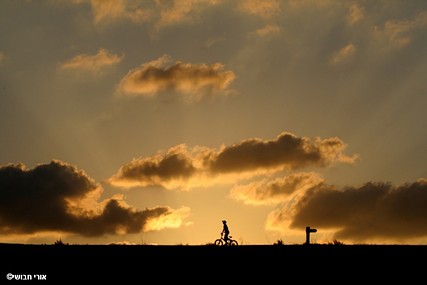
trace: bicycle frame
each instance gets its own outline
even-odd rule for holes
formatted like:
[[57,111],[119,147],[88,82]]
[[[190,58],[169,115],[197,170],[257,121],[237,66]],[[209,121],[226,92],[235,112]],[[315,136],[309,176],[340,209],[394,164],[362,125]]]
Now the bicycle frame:
[[238,242],[236,240],[232,239],[232,236],[228,236],[227,242],[224,238],[222,233],[221,235],[221,238],[215,240],[214,244],[220,246],[237,246],[238,244]]

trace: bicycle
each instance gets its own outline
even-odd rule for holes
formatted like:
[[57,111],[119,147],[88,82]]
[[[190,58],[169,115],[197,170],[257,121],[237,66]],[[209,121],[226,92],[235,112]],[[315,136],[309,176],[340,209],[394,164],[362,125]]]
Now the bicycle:
[[224,238],[222,232],[221,234],[221,238],[216,239],[214,243],[214,245],[221,246],[237,246],[238,244],[238,242],[236,240],[232,239],[232,236],[228,236],[227,242]]

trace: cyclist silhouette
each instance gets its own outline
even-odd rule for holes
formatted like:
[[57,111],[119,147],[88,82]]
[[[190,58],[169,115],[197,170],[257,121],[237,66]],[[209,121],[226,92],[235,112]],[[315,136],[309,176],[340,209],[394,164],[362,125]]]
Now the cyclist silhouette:
[[233,239],[231,235],[229,235],[229,229],[226,221],[224,220],[222,221],[223,225],[223,229],[221,233],[221,238],[219,238],[214,241],[214,245],[221,246],[237,246],[238,244],[238,242],[237,241]]
[[227,244],[228,240],[229,232],[229,230],[226,220],[224,220],[222,221],[223,225],[223,229],[221,233],[222,234],[224,235],[223,238]]

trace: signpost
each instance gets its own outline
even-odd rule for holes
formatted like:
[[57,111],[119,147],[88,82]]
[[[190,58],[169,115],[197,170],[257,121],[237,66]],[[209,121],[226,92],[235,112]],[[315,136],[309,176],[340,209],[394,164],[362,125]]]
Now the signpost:
[[306,228],[306,240],[305,244],[308,244],[306,245],[310,244],[310,233],[313,233],[317,232],[317,229],[310,228],[308,225]]

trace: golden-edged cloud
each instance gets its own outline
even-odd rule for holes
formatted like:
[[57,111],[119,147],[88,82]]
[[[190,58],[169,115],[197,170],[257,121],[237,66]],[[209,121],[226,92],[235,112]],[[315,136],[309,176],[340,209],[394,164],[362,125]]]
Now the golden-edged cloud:
[[[85,236],[100,236],[106,234],[126,234],[179,226],[189,214],[189,209],[185,208],[175,210],[168,207],[157,207],[139,210],[126,204],[119,195],[113,197],[100,202],[96,201],[101,196],[102,188],[82,171],[68,164],[54,159],[48,164],[41,164],[32,169],[27,169],[23,164],[13,164],[0,167],[0,231],[3,235],[24,234],[31,234],[41,232],[57,232],[73,234],[79,234]],[[163,225],[160,221],[166,221]]]
[[298,137],[290,133],[285,132],[280,134],[274,140],[264,140],[256,138],[248,139],[229,146],[223,146],[218,149],[198,146],[191,149],[184,145],[180,145],[150,157],[137,158],[122,166],[108,181],[114,185],[122,187],[146,186],[155,185],[170,188],[178,188],[187,189],[195,186],[210,185],[223,179],[253,176],[285,170],[291,170],[309,166],[325,167],[335,162],[354,163],[358,155],[347,156],[343,152],[347,145],[343,141],[336,137],[324,139],[318,138],[311,139],[304,137]]
[[189,100],[198,100],[205,96],[219,94],[224,92],[235,78],[235,72],[224,70],[224,65],[220,63],[206,64],[197,64],[187,63],[180,61],[173,61],[171,57],[167,55],[163,56],[155,60],[145,63],[138,67],[129,71],[121,80],[117,88],[120,95],[137,96],[154,96],[162,92],[169,91],[173,91],[183,95]]
[[86,70],[96,72],[100,71],[102,68],[110,66],[119,63],[123,59],[124,55],[118,56],[120,55],[113,54],[109,52],[105,49],[101,48],[97,53],[93,55],[87,54],[80,54],[61,64],[60,67],[62,69],[71,69]]
[[169,185],[169,187],[174,187],[171,185],[181,185],[186,183],[198,170],[196,167],[196,158],[190,154],[185,145],[180,145],[169,149],[166,153],[159,153],[151,157],[134,159],[127,164],[122,166],[114,176],[110,178],[110,182],[116,186],[129,187],[139,186],[162,185]]
[[256,138],[248,139],[236,144],[229,146],[224,146],[210,158],[210,163],[209,165],[211,172],[216,173],[235,172],[252,171],[260,169],[295,169],[310,166],[318,166],[323,167],[337,161],[344,162],[353,162],[357,159],[357,155],[351,156],[347,156],[343,154],[346,144],[340,139],[336,137],[323,139],[318,137],[313,139],[305,137],[299,137],[288,132],[283,132],[277,136],[274,140],[264,140]]
[[287,176],[277,178],[273,180],[264,179],[246,184],[233,186],[230,192],[230,197],[236,200],[241,201],[245,204],[252,205],[274,205],[282,203],[297,195],[301,195],[311,188],[323,183],[324,179],[317,173],[311,172],[302,172],[300,173],[294,173]]

